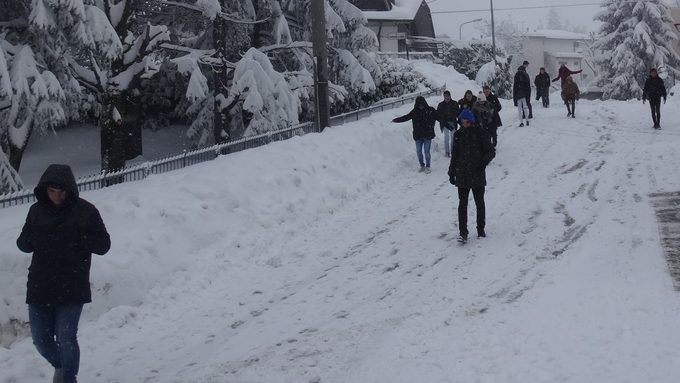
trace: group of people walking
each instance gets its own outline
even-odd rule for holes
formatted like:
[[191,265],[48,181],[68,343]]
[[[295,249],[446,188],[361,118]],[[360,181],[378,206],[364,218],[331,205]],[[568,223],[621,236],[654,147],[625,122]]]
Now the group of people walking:
[[[484,192],[486,184],[485,168],[494,158],[498,139],[497,130],[502,124],[499,113],[502,107],[498,99],[486,84],[476,97],[471,90],[467,90],[462,98],[456,102],[452,98],[449,90],[443,92],[443,99],[436,108],[428,105],[424,97],[417,96],[414,107],[408,114],[392,119],[396,123],[412,121],[414,139],[421,172],[431,173],[431,142],[435,137],[435,124],[439,120],[440,130],[444,137],[444,149],[446,157],[451,157],[448,172],[450,183],[458,188],[459,203],[458,207],[459,241],[466,242],[469,234],[467,226],[467,210],[469,195],[471,191],[477,210],[477,237],[486,237]],[[575,101],[580,97],[580,91],[572,76],[579,73],[583,70],[572,71],[562,63],[557,76],[553,80],[543,67],[533,81],[536,88],[536,101],[541,100],[543,107],[548,108],[550,104],[549,93],[551,82],[560,81],[562,99],[567,109],[567,117],[575,118]],[[518,110],[520,127],[529,126],[533,115],[531,103],[531,84],[527,69],[529,62],[525,60],[515,74],[513,86],[513,101]],[[666,102],[666,89],[656,70],[652,69],[644,87],[643,102],[649,99],[655,129],[659,128],[661,97]]]
[[[548,108],[550,104],[549,95],[551,82],[561,81],[561,96],[567,108],[567,117],[575,118],[575,101],[580,97],[580,91],[577,85],[573,80],[571,75],[581,73],[582,70],[574,71],[570,70],[565,64],[561,64],[556,78],[551,81],[550,76],[542,66],[539,71],[534,80],[534,84],[536,88],[536,101],[541,100],[543,107]],[[530,125],[530,121],[533,117],[533,112],[531,104],[531,84],[527,69],[529,65],[529,61],[524,61],[522,66],[518,68],[513,80],[513,98],[514,104],[518,109],[519,118],[521,127]]]
[[392,119],[396,123],[412,120],[413,130],[413,138],[416,144],[417,155],[421,172],[430,173],[431,155],[430,156],[431,141],[435,136],[435,125],[438,120],[444,137],[444,148],[446,157],[451,157],[448,174],[450,183],[458,188],[459,200],[458,212],[459,228],[459,242],[466,242],[469,234],[467,227],[467,209],[470,192],[472,192],[477,210],[477,237],[485,237],[485,211],[484,194],[486,183],[485,168],[495,156],[495,148],[497,144],[497,128],[503,125],[499,113],[502,108],[499,100],[492,92],[490,86],[485,86],[476,97],[471,90],[467,90],[462,98],[456,102],[451,97],[450,91],[444,91],[443,98],[436,109],[428,105],[424,97],[417,96],[414,107],[408,114]]

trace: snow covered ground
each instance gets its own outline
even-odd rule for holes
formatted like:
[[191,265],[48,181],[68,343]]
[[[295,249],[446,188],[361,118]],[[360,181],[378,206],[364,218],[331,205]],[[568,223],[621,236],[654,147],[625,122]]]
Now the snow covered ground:
[[[418,173],[410,125],[387,122],[408,110],[407,106],[339,127],[231,155],[204,164],[83,195],[98,206],[112,236],[113,250],[92,262],[93,303],[87,306],[80,328],[82,382],[128,383],[257,382],[483,382],[676,382],[680,372],[680,300],[667,271],[648,193],[680,190],[680,97],[671,98],[662,108],[662,131],[651,130],[648,106],[638,102],[578,102],[575,119],[566,118],[565,109],[552,94],[552,108],[544,109],[536,104],[531,127],[519,127],[515,108],[505,101],[497,156],[487,170],[487,239],[472,238],[464,247],[455,243],[457,194],[448,181],[440,135],[434,146],[432,174]],[[29,206],[3,209],[0,215],[0,322],[25,321],[24,288],[28,257],[13,246]],[[0,382],[36,383],[49,381],[52,371],[23,333],[7,348],[0,348]],[[419,69],[448,84],[455,98],[474,85],[428,63]],[[474,227],[474,205],[471,201],[470,224]]]

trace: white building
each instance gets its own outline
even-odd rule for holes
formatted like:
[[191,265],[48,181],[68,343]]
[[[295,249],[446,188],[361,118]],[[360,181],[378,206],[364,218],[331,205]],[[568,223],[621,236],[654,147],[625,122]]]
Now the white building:
[[434,27],[430,10],[425,0],[349,0],[356,6],[362,10],[368,21],[368,27],[374,31],[379,41],[379,51],[384,54],[403,56],[410,54],[414,56],[423,55],[433,56],[438,50],[438,44],[435,39]]
[[670,12],[673,24],[673,28],[679,38],[676,42],[674,48],[675,46],[675,50],[680,56],[680,7],[671,7]]
[[587,84],[595,78],[594,65],[585,59],[582,53],[584,41],[588,36],[584,34],[555,30],[538,30],[527,34],[523,46],[524,55],[513,57],[512,69],[520,66],[524,60],[529,61],[528,72],[532,81],[542,66],[550,74],[551,79],[556,77],[560,65],[564,64],[573,71],[583,70],[583,72],[573,76],[576,82],[584,89]]

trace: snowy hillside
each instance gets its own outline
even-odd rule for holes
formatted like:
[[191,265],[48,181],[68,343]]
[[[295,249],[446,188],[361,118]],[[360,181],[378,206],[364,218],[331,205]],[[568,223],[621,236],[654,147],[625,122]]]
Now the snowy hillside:
[[[448,182],[440,134],[434,146],[432,174],[419,173],[409,124],[391,124],[390,119],[409,110],[408,106],[325,131],[222,157],[209,163],[82,195],[99,208],[114,241],[108,255],[92,259],[93,303],[86,307],[79,334],[82,355],[80,381],[101,383],[312,382],[322,383],[377,382],[599,382],[675,382],[680,374],[679,331],[680,300],[667,271],[648,193],[679,190],[680,100],[677,95],[662,107],[662,130],[651,130],[648,106],[638,102],[578,102],[575,119],[567,119],[555,93],[550,110],[535,104],[532,126],[520,128],[513,104],[504,101],[497,156],[487,170],[487,239],[472,238],[464,247],[455,243],[457,192]],[[29,206],[2,209],[0,225],[0,324],[15,318],[26,321],[25,278],[30,256],[19,253],[14,244]],[[52,370],[39,356],[25,333],[0,352],[0,382],[38,383],[49,380]],[[418,68],[436,80],[448,83],[455,99],[476,86],[443,68],[423,63]],[[470,204],[470,224],[474,226],[474,203]]]

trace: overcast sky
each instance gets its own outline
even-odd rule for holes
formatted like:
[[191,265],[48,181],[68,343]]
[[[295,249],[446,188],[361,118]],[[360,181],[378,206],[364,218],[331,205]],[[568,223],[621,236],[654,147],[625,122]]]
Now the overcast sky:
[[[555,6],[556,11],[561,15],[563,21],[568,20],[571,25],[582,25],[586,31],[597,31],[600,23],[593,20],[593,15],[601,9],[599,0],[493,0],[494,16],[496,21],[510,17],[525,28],[536,29],[541,21],[546,26],[550,6]],[[455,11],[456,13],[432,14],[436,34],[446,34],[453,38],[458,38],[461,23],[479,18],[490,21],[490,0],[471,1],[449,0],[427,0],[432,12],[445,11]],[[485,23],[481,22],[467,24],[462,27],[462,38],[467,39],[479,36]],[[517,9],[519,8],[534,8],[532,9]],[[469,12],[463,12],[469,10],[478,10]]]
[[[524,29],[528,28],[532,30],[538,27],[542,21],[543,27],[547,26],[549,8],[553,5],[564,21],[568,20],[569,24],[582,26],[586,32],[597,31],[600,23],[593,20],[594,15],[601,9],[601,0],[493,0],[495,21],[506,19],[510,17],[521,25]],[[465,22],[479,18],[490,21],[490,0],[473,1],[453,0],[427,0],[433,15],[434,26],[437,35],[446,34],[453,38],[458,38],[460,25]],[[462,28],[462,38],[467,39],[481,35],[485,22],[465,24]],[[667,5],[680,6],[680,0],[666,0]],[[433,13],[442,11],[455,11],[455,13]]]

